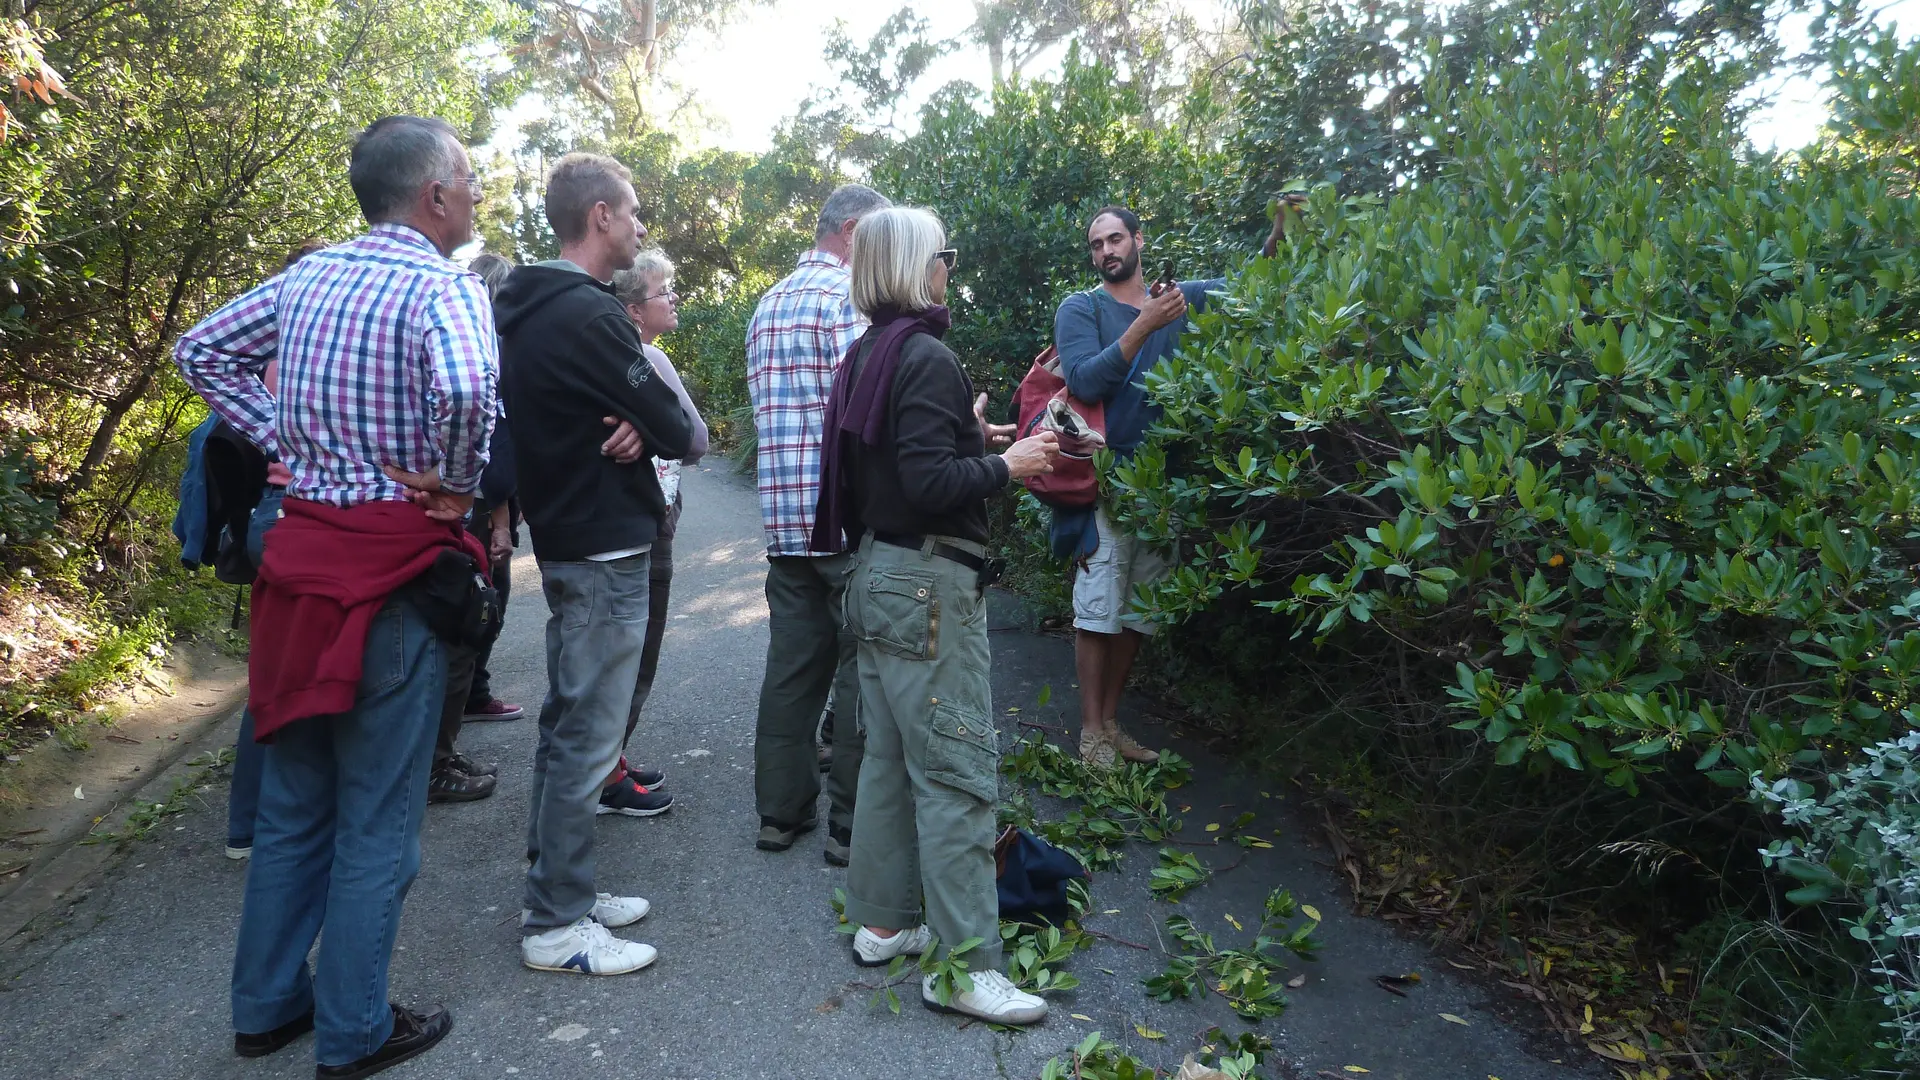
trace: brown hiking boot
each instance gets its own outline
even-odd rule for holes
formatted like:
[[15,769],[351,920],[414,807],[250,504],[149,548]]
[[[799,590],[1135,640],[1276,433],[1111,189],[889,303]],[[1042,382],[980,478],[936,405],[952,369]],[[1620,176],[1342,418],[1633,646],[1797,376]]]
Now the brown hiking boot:
[[1145,748],[1119,727],[1116,721],[1111,728],[1111,741],[1118,754],[1127,761],[1137,763],[1150,764],[1158,761],[1160,756],[1157,751]]

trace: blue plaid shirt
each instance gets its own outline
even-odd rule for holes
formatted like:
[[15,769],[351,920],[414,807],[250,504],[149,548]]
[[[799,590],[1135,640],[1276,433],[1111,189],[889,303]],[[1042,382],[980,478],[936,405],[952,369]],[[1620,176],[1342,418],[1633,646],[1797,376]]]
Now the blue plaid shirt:
[[[488,294],[478,276],[445,259],[421,233],[404,225],[382,223],[360,238],[317,252],[213,313],[182,337],[173,355],[185,381],[221,416],[269,454],[277,453],[291,473],[288,495],[340,507],[403,498],[403,488],[381,472],[387,463],[415,473],[439,466],[443,490],[463,494],[475,491],[488,458],[487,448],[495,417],[498,352]],[[269,360],[279,358],[277,402],[259,378]]]
[[825,408],[835,368],[867,323],[851,302],[849,266],[834,255],[815,249],[801,254],[796,270],[762,296],[750,324],[746,341],[748,382],[758,440],[758,488],[770,556],[809,556],[819,491]]

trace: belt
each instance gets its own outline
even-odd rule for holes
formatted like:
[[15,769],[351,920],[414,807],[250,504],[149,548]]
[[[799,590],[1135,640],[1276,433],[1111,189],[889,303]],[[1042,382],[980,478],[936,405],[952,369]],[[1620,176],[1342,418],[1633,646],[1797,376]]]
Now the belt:
[[926,535],[889,533],[875,530],[871,533],[876,541],[893,546],[917,550],[929,550],[931,554],[959,564],[977,572],[984,570],[989,563],[986,558],[947,543],[937,541],[928,549]]

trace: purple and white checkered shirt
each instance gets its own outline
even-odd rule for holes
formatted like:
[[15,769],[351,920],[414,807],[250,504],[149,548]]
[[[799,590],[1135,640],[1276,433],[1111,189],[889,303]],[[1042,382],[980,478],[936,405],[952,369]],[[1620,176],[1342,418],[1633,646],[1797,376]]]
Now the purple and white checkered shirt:
[[748,388],[753,406],[758,440],[758,488],[770,556],[809,556],[820,480],[825,407],[836,366],[867,324],[852,303],[849,265],[830,253],[811,249],[800,256],[796,270],[761,297],[746,338]]
[[[360,238],[317,252],[223,307],[182,336],[173,354],[184,379],[220,415],[266,452],[277,453],[291,473],[288,495],[340,507],[404,498],[402,487],[382,474],[383,464],[418,473],[439,465],[443,490],[465,494],[478,486],[495,417],[498,351],[489,298],[479,277],[442,257],[422,233],[401,224],[382,223]],[[268,361],[278,357],[278,399],[268,394],[260,378]]]

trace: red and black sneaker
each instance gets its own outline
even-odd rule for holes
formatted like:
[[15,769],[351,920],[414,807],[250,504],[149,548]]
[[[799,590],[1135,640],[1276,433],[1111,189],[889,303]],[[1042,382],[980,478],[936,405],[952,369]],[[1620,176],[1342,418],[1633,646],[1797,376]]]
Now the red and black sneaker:
[[639,817],[655,816],[666,812],[672,807],[673,797],[669,794],[644,786],[636,782],[632,773],[603,788],[596,811],[596,815],[615,814]]
[[641,786],[648,789],[657,789],[663,787],[665,782],[665,775],[662,770],[631,766],[623,756],[619,762],[619,768],[628,777]]

